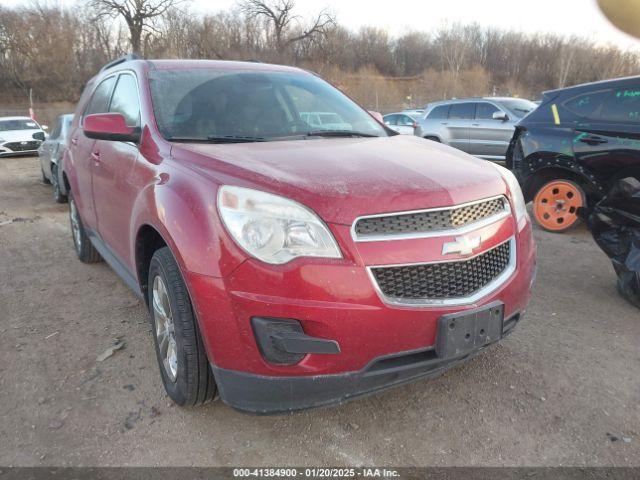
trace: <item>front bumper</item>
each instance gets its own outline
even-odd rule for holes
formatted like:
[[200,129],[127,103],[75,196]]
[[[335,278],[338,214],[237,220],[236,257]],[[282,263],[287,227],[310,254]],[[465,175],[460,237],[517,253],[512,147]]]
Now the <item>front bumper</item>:
[[[365,267],[356,263],[367,254],[361,245],[359,257],[347,248],[344,260],[334,261],[304,259],[279,267],[268,266],[248,259],[227,277],[219,278],[184,272],[205,344],[222,400],[234,408],[263,413],[292,410],[332,404],[424,377],[434,376],[478,353],[480,349],[462,358],[437,358],[435,348],[439,319],[445,315],[474,310],[497,301],[504,305],[505,332],[514,326],[526,310],[535,273],[535,248],[531,233],[530,222],[515,236],[518,252],[515,271],[504,283],[484,297],[465,305],[414,306],[386,304],[378,295]],[[298,320],[308,336],[336,341],[339,346],[339,355],[308,354],[294,365],[278,365],[267,362],[262,356],[251,326],[252,317],[266,317]],[[337,237],[349,235],[347,227],[344,231],[333,230]],[[422,250],[420,241],[416,241],[416,248]],[[408,247],[404,254],[413,254]],[[404,246],[414,245],[409,240]]]
[[[438,358],[433,347],[376,358],[360,371],[341,374],[310,376],[265,376],[230,370],[211,365],[221,399],[233,408],[251,413],[268,414],[341,404],[349,400],[381,391],[420,379],[436,377],[453,367],[469,360],[485,349],[488,345],[461,357],[448,359]],[[509,333],[522,317],[518,312],[504,321],[503,337]]]
[[32,140],[34,141],[16,142],[8,142],[0,143],[0,157],[14,156],[29,155],[38,155],[38,149],[42,142],[38,140]]

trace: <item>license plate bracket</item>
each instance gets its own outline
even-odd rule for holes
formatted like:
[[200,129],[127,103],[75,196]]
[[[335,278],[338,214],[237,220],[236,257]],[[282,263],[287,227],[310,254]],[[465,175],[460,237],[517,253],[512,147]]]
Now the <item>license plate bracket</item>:
[[504,314],[504,306],[502,302],[497,301],[477,309],[443,316],[438,319],[438,327],[436,341],[436,352],[439,358],[454,358],[463,356],[498,340],[502,337]]

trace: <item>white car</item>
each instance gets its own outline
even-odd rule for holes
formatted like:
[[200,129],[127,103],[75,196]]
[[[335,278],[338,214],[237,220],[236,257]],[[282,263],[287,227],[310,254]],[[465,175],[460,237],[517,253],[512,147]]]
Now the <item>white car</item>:
[[401,112],[388,114],[383,117],[384,124],[391,129],[401,134],[414,135],[415,128],[417,127],[417,118],[419,117],[419,113],[413,113],[404,111],[406,112]]
[[351,124],[345,122],[337,113],[331,112],[300,112],[301,119],[314,129],[325,130],[350,130],[353,128]]
[[13,155],[32,154],[36,154],[39,147],[45,139],[45,133],[42,127],[35,121],[28,117],[0,117],[0,157]]

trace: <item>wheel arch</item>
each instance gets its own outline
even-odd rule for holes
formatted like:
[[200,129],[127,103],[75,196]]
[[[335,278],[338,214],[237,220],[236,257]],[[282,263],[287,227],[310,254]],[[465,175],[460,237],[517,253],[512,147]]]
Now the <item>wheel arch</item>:
[[165,246],[172,250],[172,254],[176,257],[171,247],[162,234],[152,225],[146,223],[141,225],[136,234],[134,244],[134,256],[136,273],[141,292],[148,307],[148,277],[151,259],[156,251]]

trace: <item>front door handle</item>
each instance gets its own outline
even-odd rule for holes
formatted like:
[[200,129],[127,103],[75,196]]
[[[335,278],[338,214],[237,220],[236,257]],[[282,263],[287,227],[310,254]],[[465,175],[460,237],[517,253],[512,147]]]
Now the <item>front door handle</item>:
[[580,138],[580,141],[587,144],[592,145],[596,145],[601,144],[608,143],[608,140],[604,138],[598,136],[592,135],[587,135],[587,136]]
[[98,151],[93,151],[91,154],[91,156],[93,160],[95,165],[99,165],[100,163],[100,152]]
[[441,122],[441,125],[446,125],[444,126],[448,125],[448,122]]
[[479,127],[481,125],[478,123],[472,123],[471,125],[475,127]]

